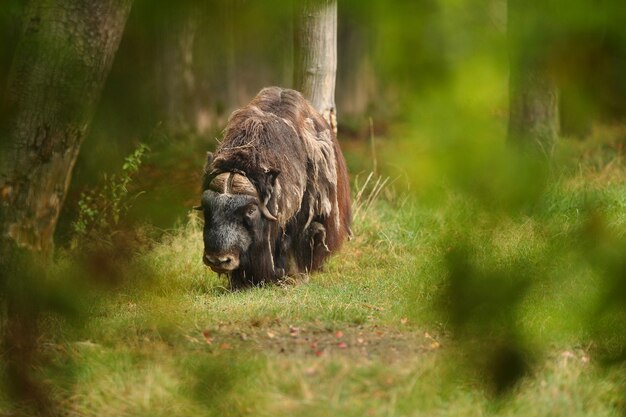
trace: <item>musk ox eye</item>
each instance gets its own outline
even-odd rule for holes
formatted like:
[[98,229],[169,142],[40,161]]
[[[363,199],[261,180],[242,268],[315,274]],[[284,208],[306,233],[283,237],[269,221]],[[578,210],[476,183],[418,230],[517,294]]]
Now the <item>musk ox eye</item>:
[[244,224],[249,227],[252,227],[255,222],[260,216],[259,210],[257,206],[255,205],[251,205],[247,207],[246,207],[244,212],[243,221],[244,219]]

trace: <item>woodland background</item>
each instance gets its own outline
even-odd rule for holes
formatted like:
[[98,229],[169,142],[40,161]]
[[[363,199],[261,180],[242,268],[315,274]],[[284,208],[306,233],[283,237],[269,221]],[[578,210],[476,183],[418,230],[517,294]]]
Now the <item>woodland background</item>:
[[[0,295],[2,333],[0,415],[423,415],[626,416],[626,166],[623,159],[626,142],[626,8],[617,0],[527,1],[513,0],[325,1],[233,0],[157,2],[121,0],[4,0],[0,6]],[[336,116],[338,135],[352,175],[355,238],[310,282],[230,292],[227,282],[201,265],[201,221],[190,208],[198,202],[204,153],[215,147],[231,111],[245,104],[264,86],[297,87],[308,72],[298,65],[298,52],[316,50],[321,63],[328,62],[336,45],[336,85],[311,90],[324,93]],[[331,37],[323,48],[309,41],[298,21],[328,9],[323,32]]]

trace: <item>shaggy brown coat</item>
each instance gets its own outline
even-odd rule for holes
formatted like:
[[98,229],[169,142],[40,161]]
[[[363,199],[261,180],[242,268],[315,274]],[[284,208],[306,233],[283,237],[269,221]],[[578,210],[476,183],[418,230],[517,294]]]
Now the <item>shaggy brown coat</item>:
[[349,182],[346,165],[335,135],[326,122],[297,91],[275,87],[264,88],[247,106],[231,115],[221,143],[205,169],[203,188],[221,193],[230,192],[257,196],[268,219],[268,226],[264,232],[264,239],[246,255],[250,264],[243,263],[241,268],[231,273],[231,280],[255,283],[271,280],[286,274],[294,274],[318,269],[330,253],[339,249],[346,236],[350,235],[351,214]]

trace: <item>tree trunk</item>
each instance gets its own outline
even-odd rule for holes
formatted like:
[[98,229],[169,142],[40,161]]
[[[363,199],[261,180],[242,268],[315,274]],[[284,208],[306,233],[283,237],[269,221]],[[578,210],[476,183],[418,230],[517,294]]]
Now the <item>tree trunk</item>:
[[[193,47],[189,49],[193,56],[193,62],[188,66],[189,80],[193,79],[193,83],[188,82],[186,86],[187,101],[191,109],[189,121],[192,133],[200,135],[224,126],[228,117],[238,106],[237,90],[238,86],[237,77],[238,68],[236,64],[236,37],[239,26],[237,20],[240,2],[236,0],[217,0],[202,5],[196,4],[188,7],[186,20],[195,26]],[[173,111],[180,111],[181,106],[169,105]],[[174,62],[174,66],[180,65]],[[167,71],[167,62],[165,67]]]
[[[237,21],[239,10],[242,6],[240,2],[232,0],[223,0],[217,4],[218,10],[208,12],[216,14],[221,21],[219,23],[221,42],[221,47],[217,56],[208,56],[207,59],[217,62],[212,63],[214,71],[212,90],[213,95],[216,100],[215,110],[217,117],[217,122],[214,127],[224,126],[231,113],[239,107],[240,102],[238,87],[239,72],[240,70],[237,65],[237,52],[238,48],[237,39],[238,23]],[[243,101],[247,102],[248,98],[244,96]],[[214,42],[214,39],[209,40]]]
[[5,96],[6,82],[10,68],[11,61],[14,55],[15,46],[19,37],[20,31],[20,19],[22,15],[23,3],[21,0],[3,0],[2,7],[0,7],[0,98]]
[[294,44],[294,88],[300,91],[325,118],[336,133],[337,127],[335,101],[335,85],[337,62],[337,0],[302,0],[297,3],[295,11]]
[[36,296],[46,269],[36,258],[46,259],[53,247],[53,235],[81,143],[86,134],[104,83],[116,52],[130,8],[130,0],[32,0],[25,12],[21,37],[15,53],[6,94],[0,110],[0,259],[0,324],[3,328],[3,351],[7,353],[2,376],[11,390],[11,396],[22,403],[19,407],[32,406],[36,415],[58,415],[45,384],[31,373],[38,363],[38,316],[45,307]]
[[196,121],[195,95],[197,88],[194,60],[194,45],[198,29],[197,14],[191,7],[185,8],[178,6],[181,10],[166,17],[162,27],[171,28],[166,32],[161,32],[160,41],[160,61],[158,67],[160,71],[160,88],[162,95],[162,106],[164,118],[164,126],[170,135],[177,136],[191,132],[195,133]]
[[558,88],[550,67],[549,39],[545,35],[548,31],[549,5],[538,5],[526,0],[508,0],[508,26],[510,45],[509,114],[509,142],[532,148],[538,149],[546,155],[550,156],[559,134]]
[[374,20],[371,3],[366,2],[346,2],[339,4],[338,41],[338,51],[342,59],[342,64],[337,70],[336,100],[338,107],[342,109],[342,121],[350,120],[353,125],[358,125],[367,119],[368,114],[372,109],[376,92],[375,77],[371,54],[374,38],[372,31]]
[[53,234],[66,193],[80,145],[88,130],[94,110],[120,41],[132,0],[33,0],[26,11],[21,38],[14,57],[7,94],[4,99],[0,135],[3,139],[0,157],[0,249],[8,244],[31,252],[49,253],[53,245]]

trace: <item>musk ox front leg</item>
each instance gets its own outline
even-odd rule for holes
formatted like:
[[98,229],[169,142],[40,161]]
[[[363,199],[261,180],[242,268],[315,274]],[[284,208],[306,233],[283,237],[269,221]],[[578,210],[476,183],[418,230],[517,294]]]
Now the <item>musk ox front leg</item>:
[[276,279],[280,279],[285,277],[289,272],[289,255],[291,250],[292,244],[292,239],[288,234],[281,233],[281,238],[277,241],[274,259],[274,273]]
[[302,231],[293,248],[300,271],[305,272],[309,272],[320,269],[323,262],[330,253],[330,249],[327,243],[327,229],[320,221],[313,221],[306,229]]
[[331,252],[327,244],[327,231],[325,227],[322,223],[314,221],[312,222],[307,231],[307,237],[310,253],[310,270],[315,270],[320,269],[325,259]]
[[326,229],[322,223],[316,222],[312,222],[308,230],[309,240],[310,246],[312,251],[319,248],[321,252],[330,253],[330,250],[326,242]]

